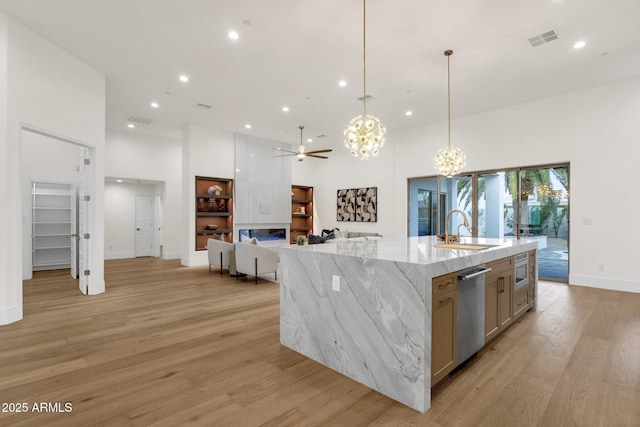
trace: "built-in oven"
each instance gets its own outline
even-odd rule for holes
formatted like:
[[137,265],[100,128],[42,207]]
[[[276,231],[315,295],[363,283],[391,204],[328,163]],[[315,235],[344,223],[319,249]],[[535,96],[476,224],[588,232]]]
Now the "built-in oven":
[[529,256],[526,252],[515,256],[515,290],[520,289],[529,285]]

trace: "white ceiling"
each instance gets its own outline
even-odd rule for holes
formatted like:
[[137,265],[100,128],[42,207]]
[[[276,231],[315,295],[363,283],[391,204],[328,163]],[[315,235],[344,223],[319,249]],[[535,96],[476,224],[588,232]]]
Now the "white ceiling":
[[[0,10],[107,76],[107,128],[180,139],[181,127],[187,123],[293,143],[299,141],[298,125],[305,125],[305,137],[315,138],[310,148],[341,145],[343,129],[351,118],[362,113],[362,46],[362,0],[0,0]],[[367,5],[367,92],[376,99],[368,104],[368,113],[379,116],[390,133],[446,119],[447,107],[445,48],[455,50],[451,58],[452,116],[462,116],[621,80],[640,76],[640,0],[368,0]],[[533,48],[527,39],[554,29],[559,39]],[[127,118],[132,115],[153,120],[149,125],[138,124],[135,130],[127,129]],[[229,40],[227,32],[233,29],[241,35],[238,41]],[[571,48],[579,39],[588,44],[581,50]],[[177,81],[182,72],[190,77],[188,85]],[[197,102],[213,106],[207,110],[195,108]],[[348,87],[338,87],[340,78],[348,81]],[[157,110],[150,107],[152,100],[161,104]],[[283,105],[289,106],[289,113],[282,112]]]

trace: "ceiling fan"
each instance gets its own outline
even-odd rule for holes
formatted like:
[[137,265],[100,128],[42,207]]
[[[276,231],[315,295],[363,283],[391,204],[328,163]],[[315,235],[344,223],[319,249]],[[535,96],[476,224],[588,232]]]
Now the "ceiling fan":
[[302,142],[303,138],[302,137],[302,132],[305,126],[299,126],[300,132],[300,144],[297,152],[281,149],[278,151],[283,151],[291,154],[286,154],[274,157],[297,156],[298,161],[303,161],[305,157],[310,156],[308,157],[313,157],[323,159],[328,159],[328,156],[317,155],[320,153],[326,153],[334,151],[331,149],[314,150],[314,151],[305,152],[305,147]]

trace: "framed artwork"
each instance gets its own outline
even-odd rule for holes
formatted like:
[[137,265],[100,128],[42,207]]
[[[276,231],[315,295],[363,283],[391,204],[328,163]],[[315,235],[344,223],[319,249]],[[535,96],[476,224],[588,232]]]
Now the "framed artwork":
[[362,188],[356,189],[356,222],[377,222],[377,187],[372,187],[368,188]]
[[370,188],[347,189],[341,189],[337,190],[337,221],[356,222],[377,222],[377,187],[368,187]]
[[355,221],[355,191],[352,189],[338,189],[337,192],[337,221]]

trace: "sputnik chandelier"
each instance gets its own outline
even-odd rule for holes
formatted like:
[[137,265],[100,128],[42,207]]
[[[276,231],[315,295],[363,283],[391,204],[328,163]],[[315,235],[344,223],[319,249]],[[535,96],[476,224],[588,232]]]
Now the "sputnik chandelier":
[[363,0],[363,114],[352,119],[345,129],[344,134],[344,145],[350,151],[353,156],[366,160],[371,157],[378,155],[380,148],[384,145],[386,137],[386,128],[377,117],[367,115],[366,106],[367,95],[366,88],[366,0]]
[[434,166],[439,173],[449,178],[460,173],[465,165],[465,156],[461,149],[451,145],[451,118],[450,73],[449,57],[453,54],[453,50],[447,50],[443,54],[447,56],[448,94],[448,146],[439,150],[434,159]]

